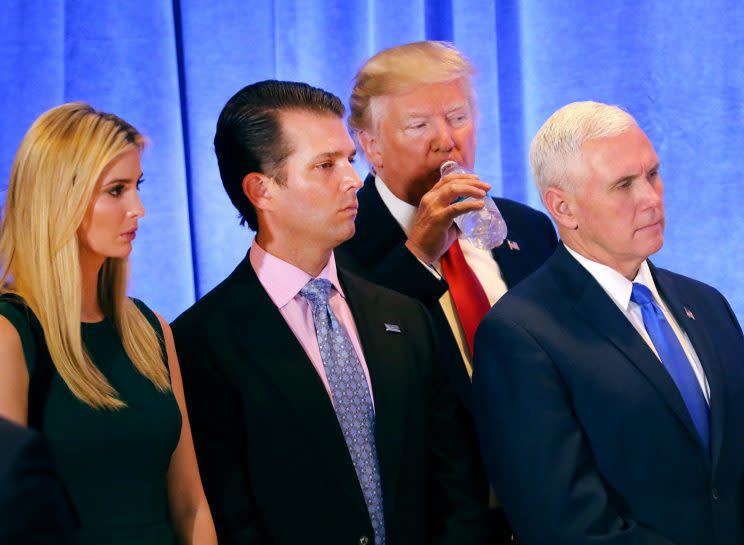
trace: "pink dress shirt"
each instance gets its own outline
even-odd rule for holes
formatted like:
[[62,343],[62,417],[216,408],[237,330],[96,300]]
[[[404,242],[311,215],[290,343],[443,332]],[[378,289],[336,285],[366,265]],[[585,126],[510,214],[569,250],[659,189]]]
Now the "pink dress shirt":
[[[314,324],[311,305],[299,292],[313,277],[295,266],[269,254],[254,241],[249,252],[249,260],[260,282],[302,346],[323,383],[329,396],[333,402],[333,397],[319,350]],[[374,403],[369,374],[353,317],[338,279],[334,256],[332,253],[329,262],[317,277],[329,280],[333,288],[329,297],[329,303],[340,324],[346,329],[364,372],[371,397]]]

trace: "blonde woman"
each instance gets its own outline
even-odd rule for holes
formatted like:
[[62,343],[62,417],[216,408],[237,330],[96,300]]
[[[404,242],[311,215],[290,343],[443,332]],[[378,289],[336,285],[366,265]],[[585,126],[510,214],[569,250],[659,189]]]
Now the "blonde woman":
[[53,447],[57,466],[80,518],[80,544],[152,545],[217,543],[212,520],[199,477],[172,334],[167,323],[140,302],[125,296],[129,258],[138,223],[145,213],[137,191],[142,179],[140,159],[144,141],[138,130],[116,116],[99,112],[84,103],[69,103],[47,111],[33,124],[21,143],[12,168],[0,239],[0,257],[3,269],[0,303],[0,414],[18,422],[40,428]]

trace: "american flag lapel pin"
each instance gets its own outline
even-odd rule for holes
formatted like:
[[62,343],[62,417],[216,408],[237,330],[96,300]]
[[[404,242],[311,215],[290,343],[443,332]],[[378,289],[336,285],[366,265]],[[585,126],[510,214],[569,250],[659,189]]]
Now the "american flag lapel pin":
[[685,306],[684,308],[683,306],[686,315],[689,319],[694,320],[695,320],[695,316],[693,312],[689,308]]
[[392,333],[401,334],[401,330],[399,325],[396,324],[384,323],[385,331],[387,333]]
[[507,244],[510,250],[515,251],[519,251],[520,249],[519,245],[516,241],[512,241],[508,239],[506,240]]

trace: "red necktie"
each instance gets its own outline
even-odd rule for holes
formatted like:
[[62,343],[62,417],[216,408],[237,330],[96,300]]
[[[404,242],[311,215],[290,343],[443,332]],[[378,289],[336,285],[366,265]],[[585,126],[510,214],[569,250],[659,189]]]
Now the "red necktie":
[[440,258],[445,278],[448,284],[471,354],[473,354],[473,345],[476,330],[480,322],[490,308],[487,296],[480,282],[466,261],[458,240],[456,239],[445,254]]

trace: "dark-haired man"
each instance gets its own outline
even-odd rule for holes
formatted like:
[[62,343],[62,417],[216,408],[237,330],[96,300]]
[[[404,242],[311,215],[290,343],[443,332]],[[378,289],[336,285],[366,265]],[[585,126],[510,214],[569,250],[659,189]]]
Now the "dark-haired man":
[[218,119],[215,146],[223,184],[242,217],[258,233],[248,255],[224,281],[173,323],[202,478],[222,544],[293,544],[300,542],[330,544],[481,544],[483,511],[475,499],[474,456],[459,439],[462,414],[439,374],[428,315],[419,303],[337,269],[332,249],[353,235],[360,181],[352,165],[355,149],[343,122],[344,107],[336,96],[301,83],[266,81],[247,86],[230,99]]

